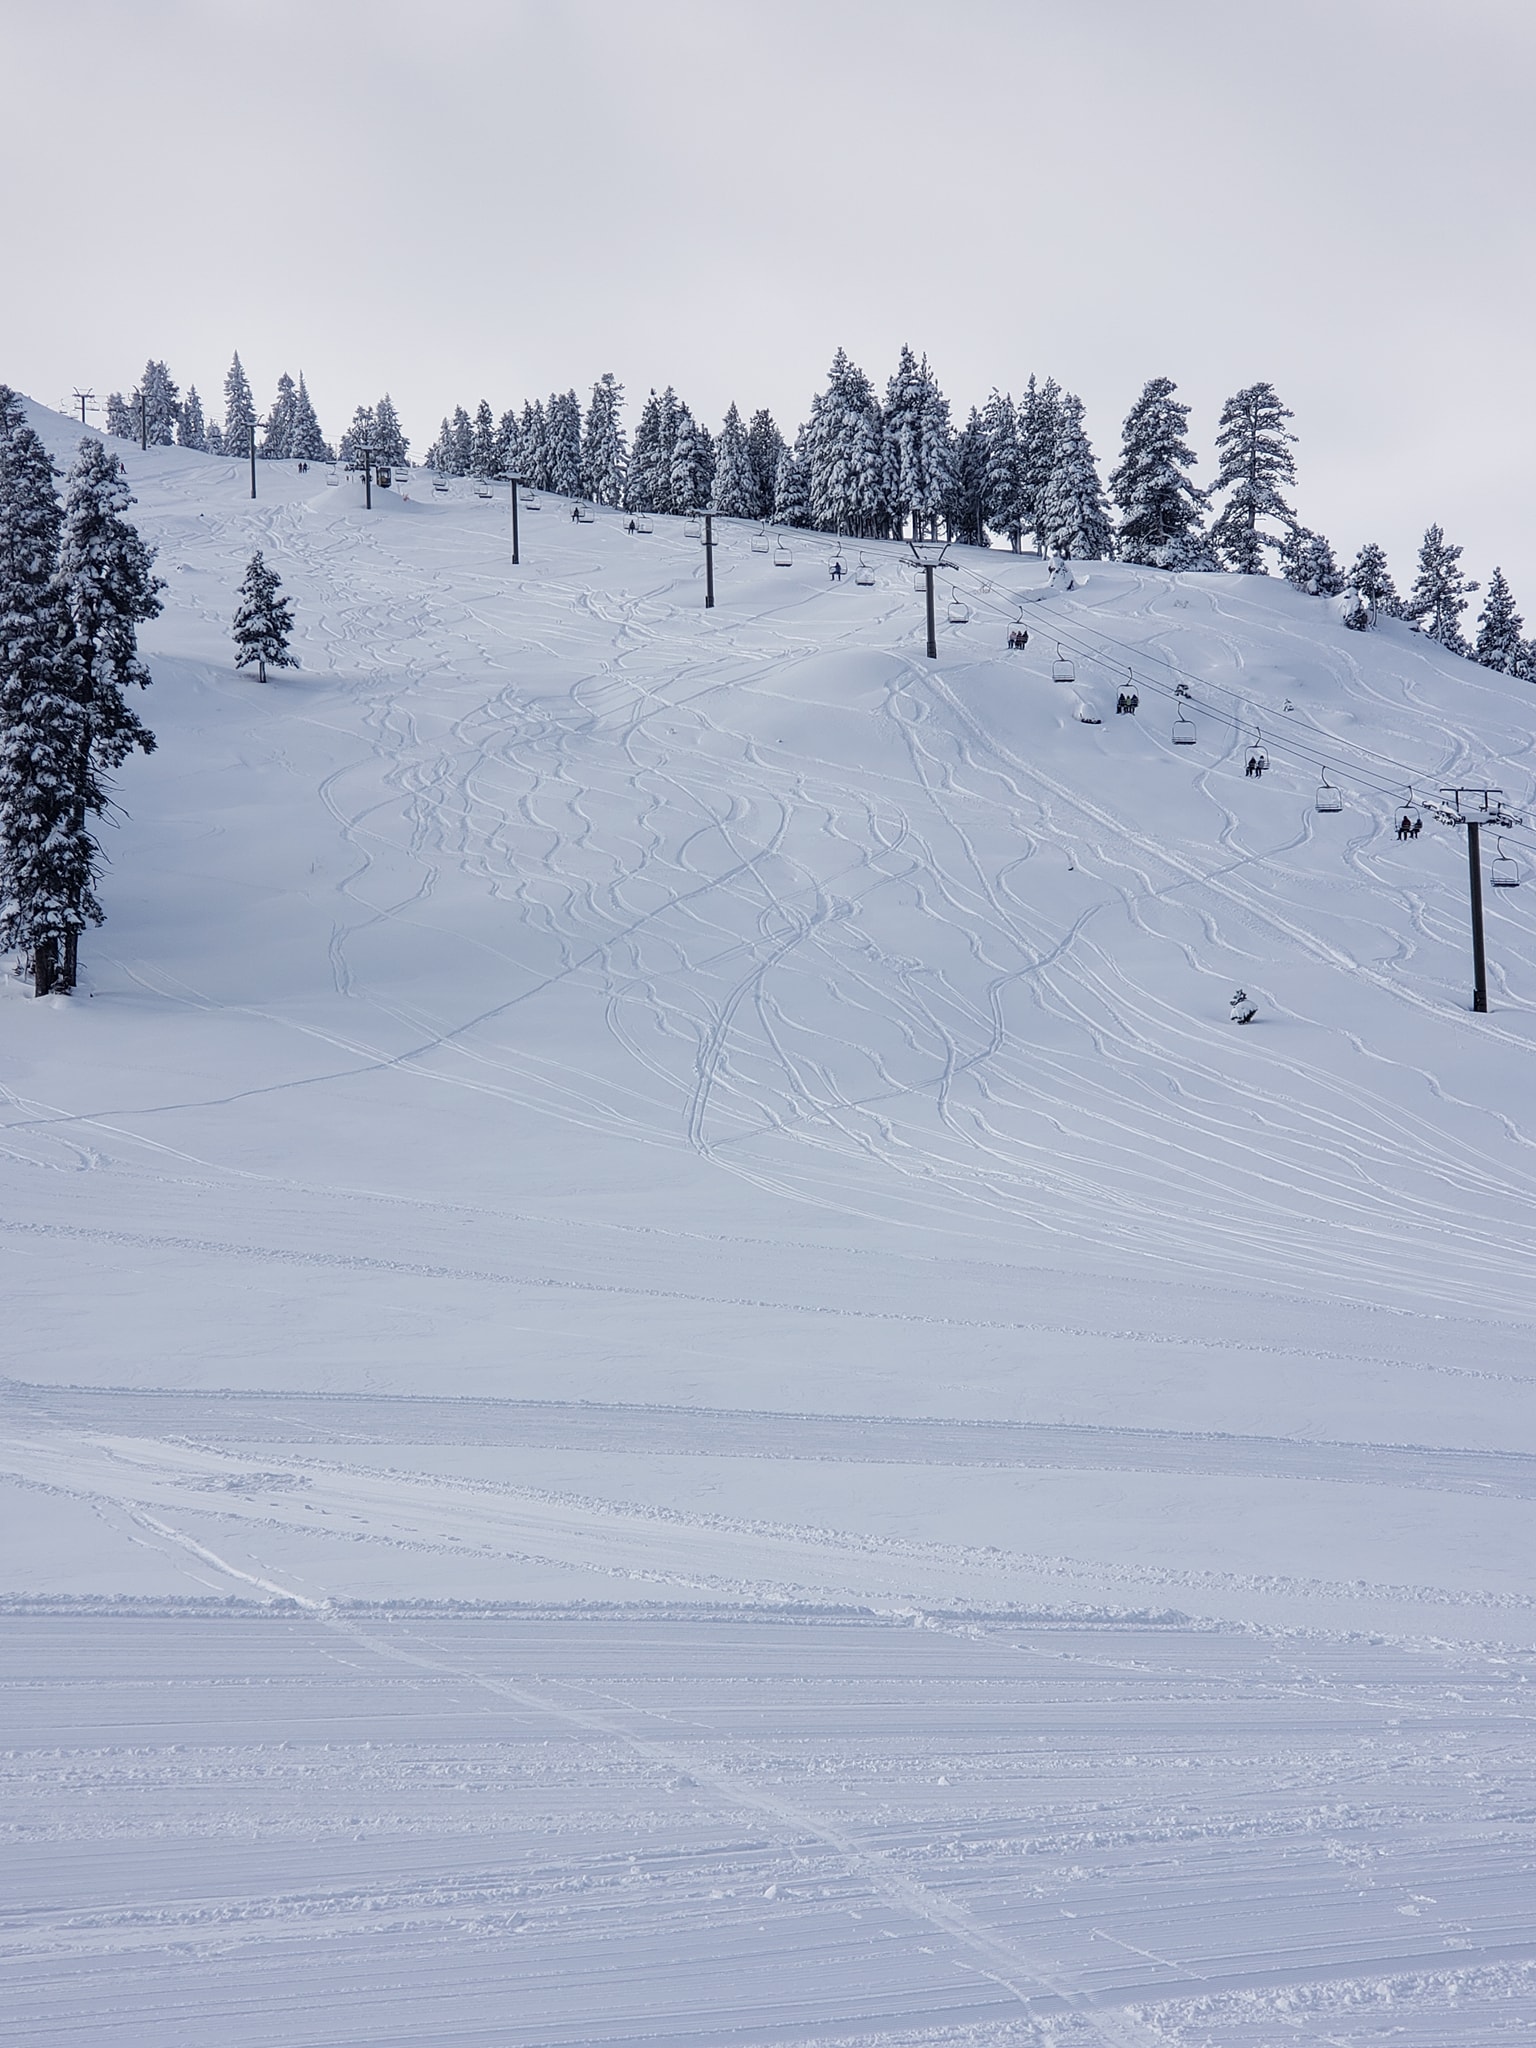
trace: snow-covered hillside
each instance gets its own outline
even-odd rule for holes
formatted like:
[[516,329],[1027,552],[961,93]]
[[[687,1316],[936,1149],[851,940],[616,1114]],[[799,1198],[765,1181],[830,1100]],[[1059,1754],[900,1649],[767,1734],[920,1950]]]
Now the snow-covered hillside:
[[[121,448],[169,591],[145,639],[158,752],[124,770],[105,904],[75,999],[0,990],[7,1366],[1,1496],[10,1827],[0,1979],[27,2038],[128,2044],[965,2042],[1494,2043],[1536,2024],[1532,1793],[1536,887],[1489,892],[1490,1015],[1471,1015],[1465,840],[1432,820],[1406,845],[1393,829],[1408,790],[1491,780],[1523,809],[1536,756],[1531,693],[1389,624],[1366,636],[1281,582],[1088,565],[1068,593],[1033,558],[957,550],[932,663],[904,549],[842,548],[874,581],[830,580],[831,538],[793,534],[787,568],[722,522],[711,613],[697,538],[544,500],[509,565],[507,492],[383,490],[262,464],[256,504],[239,463]],[[230,666],[233,591],[258,545],[295,601],[301,668],[262,687]],[[60,462],[80,430],[33,411]],[[1196,742],[1172,737],[1180,677]],[[1346,807],[1317,812],[1321,763]]]

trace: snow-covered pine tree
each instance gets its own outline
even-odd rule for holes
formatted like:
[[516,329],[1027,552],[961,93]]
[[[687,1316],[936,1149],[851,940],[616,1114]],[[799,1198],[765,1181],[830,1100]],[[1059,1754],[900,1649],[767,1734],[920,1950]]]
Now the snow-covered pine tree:
[[144,434],[150,447],[174,445],[180,409],[180,393],[164,362],[152,360],[146,363],[144,373],[130,401],[131,431],[134,437]]
[[57,578],[60,518],[53,466],[13,390],[0,384],[0,945],[24,955],[38,996],[59,986],[64,955],[83,925],[102,920],[92,885],[97,849],[83,823],[86,812],[101,808],[102,792],[93,777],[88,729],[78,673],[67,655],[68,624]]
[[[1282,424],[1293,417],[1268,382],[1261,382],[1238,392],[1226,402],[1220,417],[1217,439],[1219,467],[1211,494],[1232,493],[1211,528],[1210,541],[1225,565],[1235,573],[1265,574],[1264,548],[1282,548],[1284,538],[1298,527],[1297,515],[1281,495],[1282,486],[1295,485],[1295,461],[1291,451],[1295,439]],[[1259,525],[1261,519],[1276,523],[1285,531],[1278,537]]]
[[1060,401],[1055,461],[1045,488],[1040,515],[1041,540],[1046,553],[1077,560],[1105,560],[1112,556],[1114,541],[1095,458],[1083,425],[1084,409],[1081,400],[1069,391]]
[[1116,545],[1122,560],[1167,569],[1181,568],[1188,561],[1200,523],[1203,495],[1187,473],[1197,459],[1186,439],[1190,408],[1172,396],[1177,387],[1172,379],[1160,376],[1149,381],[1124,421],[1121,459],[1108,484],[1121,516]]
[[662,407],[653,388],[642,407],[630,453],[626,481],[625,505],[629,510],[646,514],[659,512],[666,507],[667,494],[662,447]]
[[562,496],[574,498],[581,495],[581,407],[575,389],[551,395],[546,408],[546,429],[549,447],[550,473],[550,489]]
[[1281,551],[1286,579],[1296,588],[1310,595],[1332,597],[1341,594],[1347,585],[1327,538],[1299,526],[1287,537]]
[[[387,391],[372,409],[375,462],[390,466],[400,466],[406,463],[409,445],[396,410]],[[455,415],[456,430],[463,416],[461,408]]]
[[905,344],[888,387],[884,418],[884,493],[899,538],[910,513],[915,534],[933,533],[951,488],[952,438],[948,404],[925,357],[916,361]]
[[227,456],[244,458],[249,455],[256,417],[252,391],[237,352],[224,379],[225,417],[222,431],[223,451]]
[[754,502],[750,516],[765,520],[773,516],[778,466],[786,444],[768,409],[761,409],[754,414],[747,432],[747,452],[753,480]]
[[260,549],[252,556],[240,588],[232,629],[238,670],[256,664],[259,682],[265,684],[267,668],[295,668],[299,664],[288,648],[293,624],[290,600],[280,596],[281,582],[276,573],[266,565]]
[[518,414],[510,408],[501,415],[496,432],[496,474],[501,477],[522,479],[524,473],[521,456],[521,441]]
[[581,455],[582,484],[587,496],[596,503],[617,507],[624,503],[627,456],[626,440],[621,418],[624,388],[609,371],[594,384],[584,427]]
[[947,532],[961,543],[976,546],[988,546],[985,515],[986,506],[988,439],[982,415],[972,406],[965,428],[954,439],[950,487],[944,506],[944,516]]
[[205,437],[206,451],[213,455],[224,455],[225,451],[222,429],[216,420],[209,419],[206,424]]
[[207,451],[207,429],[201,400],[195,386],[190,385],[180,408],[177,433],[178,444],[182,447],[202,452]]
[[[153,573],[154,552],[124,515],[133,503],[121,460],[93,436],[84,437],[67,479],[57,572],[67,634],[66,657],[72,668],[72,694],[83,710],[83,742],[87,757],[71,829],[83,835],[93,792],[106,789],[106,777],[134,750],[153,752],[155,738],[128,701],[129,692],[149,686],[151,676],[137,649],[137,625],[160,614],[163,584]],[[74,924],[64,934],[59,987],[72,990],[76,980],[79,924]]]
[[786,445],[780,457],[775,480],[775,494],[772,516],[776,524],[791,527],[804,527],[810,523],[810,516],[807,483],[807,466],[795,449]]
[[710,484],[709,469],[709,452],[689,408],[679,402],[668,479],[668,495],[671,511],[684,515],[702,509],[708,501]]
[[136,440],[138,436],[138,423],[122,393],[114,391],[107,396],[105,403],[106,432],[116,437]]
[[293,405],[290,453],[294,460],[329,462],[332,458],[332,452],[323,435],[301,370]]
[[472,428],[471,453],[471,472],[475,477],[487,478],[497,474],[497,436],[495,419],[488,400],[482,398],[477,407]]
[[734,401],[729,407],[716,446],[716,460],[710,509],[724,517],[747,520],[757,516],[757,492],[748,452],[747,434]]
[[1035,546],[1043,552],[1046,494],[1056,462],[1057,442],[1061,425],[1061,389],[1052,376],[1038,387],[1032,374],[1019,408],[1020,476],[1020,505],[1023,529],[1032,535]]
[[1523,619],[1516,609],[1512,593],[1500,567],[1496,566],[1488,586],[1484,605],[1479,615],[1479,630],[1473,650],[1473,659],[1485,667],[1514,676],[1523,675],[1526,649],[1523,637]]
[[471,474],[473,458],[473,424],[465,408],[457,406],[446,425],[447,462],[445,466],[449,474],[463,476]]
[[1359,594],[1373,619],[1379,613],[1393,618],[1401,615],[1401,600],[1391,576],[1384,550],[1377,543],[1369,542],[1362,546],[1346,577],[1346,586]]
[[540,491],[552,488],[547,421],[543,405],[537,402],[525,402],[520,425],[520,456],[523,466],[523,477],[530,487]]
[[839,347],[830,366],[828,387],[814,398],[805,437],[809,460],[808,490],[811,517],[816,526],[865,538],[883,530],[885,524],[882,455],[883,429],[879,404],[868,378]]
[[1459,623],[1470,595],[1480,587],[1477,582],[1467,579],[1460,568],[1461,548],[1447,543],[1440,525],[1428,527],[1419,554],[1417,579],[1402,615],[1452,653],[1465,654],[1469,651]]
[[1369,631],[1374,622],[1371,610],[1362,592],[1353,586],[1346,586],[1346,603],[1342,621],[1346,628],[1357,631]]
[[[352,422],[342,436],[339,451],[339,460],[347,469],[360,469],[363,464],[363,449],[373,449],[375,440],[373,408],[359,405],[355,410]],[[448,424],[444,421],[445,435]]]
[[285,371],[279,376],[276,396],[265,426],[259,451],[262,459],[286,460],[291,459],[297,391],[293,378]]
[[1013,552],[1020,552],[1025,516],[1023,500],[1023,472],[1018,413],[1010,394],[1000,394],[994,386],[981,416],[985,464],[983,514],[986,525],[1006,536]]

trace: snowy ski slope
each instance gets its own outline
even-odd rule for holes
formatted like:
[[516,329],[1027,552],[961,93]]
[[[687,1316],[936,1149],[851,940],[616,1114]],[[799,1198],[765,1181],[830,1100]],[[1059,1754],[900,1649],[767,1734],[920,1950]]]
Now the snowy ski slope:
[[[865,545],[874,585],[830,581],[831,537],[795,534],[786,569],[723,521],[710,615],[697,539],[544,500],[510,569],[506,492],[376,492],[263,464],[254,506],[242,466],[173,450],[124,451],[168,601],[146,633],[158,753],[125,769],[100,931],[74,1001],[0,989],[6,1359],[0,1456],[5,1807],[0,1984],[24,2040],[140,2046],[740,2043],[1496,2044],[1536,2027],[1532,1784],[1536,887],[1488,893],[1491,1014],[1471,1016],[1464,842],[1433,821],[1407,846],[1392,831],[1406,790],[1491,779],[1524,809],[1536,753],[1529,694],[1390,625],[1366,637],[1282,583],[1090,565],[1062,592],[1034,559],[958,550],[934,664],[902,549]],[[302,667],[263,688],[228,665],[234,585],[259,544],[296,602]],[[61,462],[79,429],[34,411]],[[1227,1020],[1239,983],[1260,1005],[1249,1030]],[[1180,678],[1197,742],[1172,743]],[[1324,766],[1346,809],[1312,807]]]

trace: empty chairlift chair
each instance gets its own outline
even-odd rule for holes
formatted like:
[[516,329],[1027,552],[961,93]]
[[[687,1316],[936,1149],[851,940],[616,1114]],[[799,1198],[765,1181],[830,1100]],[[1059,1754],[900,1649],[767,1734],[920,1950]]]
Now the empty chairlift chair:
[[700,539],[702,535],[702,528],[700,520],[696,517],[691,517],[685,520],[683,531],[685,537],[692,539]]
[[1070,685],[1076,681],[1075,665],[1058,644],[1057,655],[1052,668],[1052,678],[1055,683]]
[[1342,792],[1332,786],[1328,781],[1325,774],[1316,794],[1315,808],[1320,813],[1340,813],[1344,807]]
[[952,589],[947,612],[948,622],[952,624],[964,624],[969,622],[971,615],[970,608],[962,599],[957,591]]
[[1521,877],[1518,863],[1504,852],[1502,838],[1497,841],[1498,850],[1490,869],[1490,882],[1495,887],[1514,887],[1519,885]]
[[477,496],[483,499],[491,499],[493,495],[493,487],[489,478],[481,478],[477,480],[476,487]]
[[751,551],[756,554],[766,554],[770,552],[771,542],[766,530],[752,536],[750,544]]
[[785,541],[780,537],[774,548],[772,558],[774,566],[784,568],[791,566],[793,557],[789,548]]
[[873,587],[876,581],[875,573],[860,555],[859,563],[854,575],[854,582],[861,587]]
[[1181,706],[1176,712],[1171,731],[1171,738],[1174,745],[1192,745],[1196,743],[1197,733],[1195,724]]

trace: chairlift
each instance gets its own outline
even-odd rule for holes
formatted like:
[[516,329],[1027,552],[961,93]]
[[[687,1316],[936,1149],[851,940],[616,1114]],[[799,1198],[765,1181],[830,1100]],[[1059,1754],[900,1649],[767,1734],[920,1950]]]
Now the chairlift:
[[1194,721],[1181,711],[1176,716],[1172,726],[1171,736],[1173,745],[1192,745],[1196,743],[1197,733]]
[[333,465],[327,470],[325,481],[327,485],[339,485],[342,480],[339,466]]
[[685,521],[683,530],[685,538],[698,539],[702,537],[702,527],[700,521],[696,518],[690,518]]
[[1254,745],[1246,757],[1245,775],[1256,779],[1261,778],[1268,771],[1269,765],[1268,757],[1262,742],[1262,734],[1256,733]]
[[781,538],[774,547],[772,558],[774,566],[784,568],[791,566],[793,557],[788,546]]
[[519,500],[521,509],[532,511],[542,509],[541,502],[537,496],[529,494]]
[[771,543],[766,531],[762,531],[752,536],[750,544],[751,551],[756,554],[767,554],[770,550]]
[[970,609],[956,591],[952,590],[947,612],[948,622],[952,624],[964,624],[969,622],[971,615]]
[[1321,813],[1340,813],[1344,806],[1342,792],[1329,784],[1325,775],[1316,792],[1315,809]]
[[448,494],[449,490],[448,482],[442,478],[435,478],[433,482],[433,491],[440,494]]
[[1493,887],[1514,887],[1520,884],[1520,872],[1518,863],[1504,852],[1502,838],[1497,841],[1498,850],[1490,869],[1490,880]]
[[854,582],[861,587],[873,587],[876,581],[875,573],[860,555],[859,564],[854,574]]
[[376,471],[375,482],[380,489],[389,489],[392,485],[392,474],[389,468],[381,467]]
[[491,481],[487,478],[482,478],[477,481],[476,490],[477,496],[482,499],[491,499],[493,495],[493,487]]
[[1057,656],[1052,669],[1052,678],[1055,683],[1069,685],[1075,682],[1075,667],[1071,659],[1066,656],[1058,643]]
[[1417,838],[1422,830],[1422,815],[1414,801],[1410,787],[1408,800],[1396,813],[1395,833],[1399,841]]
[[653,533],[653,524],[644,514],[636,514],[633,521],[633,529],[637,535],[649,535]]
[[577,506],[576,523],[585,524],[595,524],[595,516],[591,509],[585,506]]

